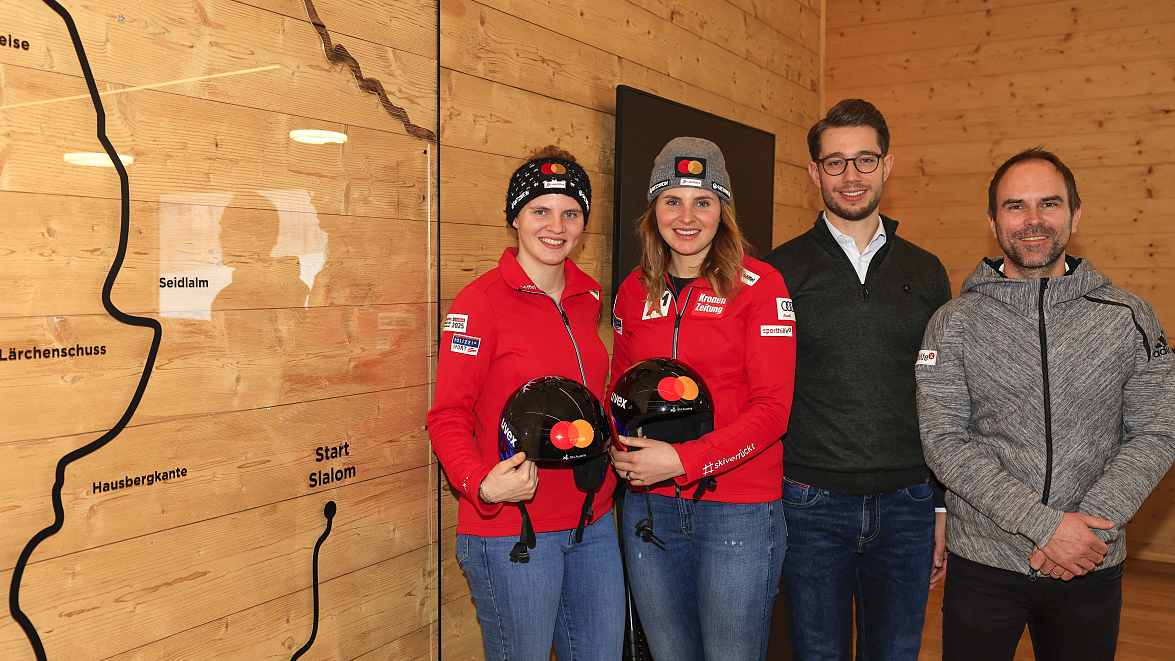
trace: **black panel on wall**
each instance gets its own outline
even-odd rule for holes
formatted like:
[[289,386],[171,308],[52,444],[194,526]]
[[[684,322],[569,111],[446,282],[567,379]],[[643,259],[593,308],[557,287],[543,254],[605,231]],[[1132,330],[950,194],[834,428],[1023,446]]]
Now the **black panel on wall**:
[[647,195],[654,159],[668,141],[679,136],[699,137],[714,141],[722,150],[730,177],[733,201],[740,227],[760,256],[772,249],[775,135],[770,133],[677,103],[627,86],[617,86],[613,267],[612,292],[614,296],[625,277],[639,264],[640,244],[635,232],[635,222],[648,207]]

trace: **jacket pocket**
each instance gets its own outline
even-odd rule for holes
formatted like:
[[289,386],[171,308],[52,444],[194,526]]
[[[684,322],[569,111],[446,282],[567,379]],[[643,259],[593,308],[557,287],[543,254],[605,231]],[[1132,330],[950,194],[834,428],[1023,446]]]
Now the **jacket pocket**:
[[819,501],[822,495],[822,491],[809,485],[806,485],[784,478],[782,485],[782,503],[786,506],[794,508],[804,508],[812,506]]

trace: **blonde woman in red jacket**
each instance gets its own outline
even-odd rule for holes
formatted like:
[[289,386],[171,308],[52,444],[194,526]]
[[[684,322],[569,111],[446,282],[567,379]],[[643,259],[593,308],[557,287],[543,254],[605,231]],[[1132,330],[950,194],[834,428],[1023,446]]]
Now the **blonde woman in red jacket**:
[[[497,266],[459,292],[446,319],[440,346],[435,403],[427,418],[433,447],[450,481],[460,494],[456,554],[468,578],[481,625],[487,661],[548,661],[553,643],[561,660],[614,661],[622,655],[624,596],[619,548],[611,508],[616,479],[609,470],[588,511],[582,511],[587,493],[577,488],[572,469],[539,467],[522,453],[499,461],[498,424],[504,402],[519,386],[538,376],[560,376],[582,383],[602,401],[609,356],[596,331],[601,311],[600,286],[567,258],[576,249],[590,211],[591,191],[589,177],[570,154],[553,146],[537,151],[513,174],[507,197],[507,223],[517,231],[517,247],[505,250]],[[513,504],[524,502],[538,540],[524,563],[510,555],[522,527],[521,509]]]
[[[622,443],[637,452],[612,451],[616,472],[628,481],[621,531],[634,602],[655,659],[757,661],[765,657],[771,613],[786,549],[786,529],[781,502],[783,436],[790,412],[795,364],[795,323],[785,282],[776,269],[745,255],[747,245],[738,228],[731,207],[730,184],[721,150],[711,142],[696,138],[675,138],[656,158],[649,194],[650,207],[638,223],[643,245],[642,264],[622,283],[615,302],[613,326],[616,333],[611,373],[613,383],[633,363],[652,357],[676,358],[695,370],[705,382],[715,403],[713,431],[693,440],[672,444],[663,439],[620,437]],[[634,534],[651,507],[653,536]]]

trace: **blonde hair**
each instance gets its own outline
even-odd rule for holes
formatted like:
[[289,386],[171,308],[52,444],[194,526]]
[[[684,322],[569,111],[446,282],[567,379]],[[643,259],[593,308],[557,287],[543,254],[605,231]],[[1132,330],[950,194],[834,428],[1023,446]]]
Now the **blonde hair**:
[[[699,277],[705,278],[718,296],[726,298],[734,295],[742,285],[743,258],[752,248],[739,229],[733,207],[720,199],[720,220],[716,234],[702,263]],[[640,263],[641,276],[646,287],[646,302],[655,306],[663,293],[669,262],[671,249],[661,236],[656,217],[656,198],[637,222],[637,233],[642,243],[642,253]]]

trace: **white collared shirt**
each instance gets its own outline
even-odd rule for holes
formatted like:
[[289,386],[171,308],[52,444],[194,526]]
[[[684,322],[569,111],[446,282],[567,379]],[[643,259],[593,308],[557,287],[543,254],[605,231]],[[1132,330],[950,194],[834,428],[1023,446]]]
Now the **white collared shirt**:
[[820,212],[833,237],[840,246],[852,264],[859,278],[861,284],[865,283],[866,277],[871,260],[885,243],[887,239],[883,224],[879,220],[877,229],[874,235],[863,252],[858,250],[856,240],[852,237],[842,233],[828,220],[825,212]]

